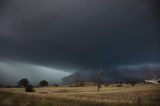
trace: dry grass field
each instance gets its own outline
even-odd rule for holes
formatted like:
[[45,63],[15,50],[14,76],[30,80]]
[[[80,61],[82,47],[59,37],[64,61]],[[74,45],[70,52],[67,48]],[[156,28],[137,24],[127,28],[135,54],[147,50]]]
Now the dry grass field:
[[128,85],[124,85],[121,87],[116,87],[116,85],[111,85],[106,87],[102,87],[99,93],[97,90],[95,86],[79,87],[65,87],[67,86],[59,87],[53,87],[35,88],[35,92],[30,93],[26,93],[24,89],[25,88],[0,88],[0,106],[160,106],[160,85],[142,85],[138,84],[134,86]]

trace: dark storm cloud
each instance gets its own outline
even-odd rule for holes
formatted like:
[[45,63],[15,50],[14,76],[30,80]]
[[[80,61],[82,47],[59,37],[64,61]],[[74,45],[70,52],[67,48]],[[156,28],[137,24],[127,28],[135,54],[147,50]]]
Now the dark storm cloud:
[[[101,77],[101,80],[104,81],[134,81],[134,80],[137,81],[148,79],[158,79],[160,76],[160,65],[158,64],[141,64],[137,65],[131,65],[123,66],[119,66],[115,68],[107,70],[103,70],[102,73],[103,73]],[[63,83],[71,83],[77,81],[96,81],[97,79],[98,73],[100,72],[96,71],[98,72],[94,72],[90,70],[88,71],[86,71],[82,73],[83,72],[76,72],[72,74],[70,74],[70,75],[63,78]]]
[[10,0],[6,1],[2,0],[1,2],[0,21],[0,58],[4,60],[6,59],[11,60],[15,60],[20,61],[47,66],[59,67],[63,69],[68,70],[73,69],[82,71],[89,70],[96,70],[100,68],[98,67],[103,67],[104,69],[108,69],[116,67],[120,65],[140,64],[147,63],[160,63],[160,42],[159,38],[160,32],[159,15],[159,11],[158,1],[154,0],[153,1],[147,0],[100,0],[53,0],[55,1],[47,0],[16,0],[12,1]]
[[6,7],[9,2],[9,0],[1,0],[0,3],[0,13],[3,13],[4,9],[5,7],[6,9]]

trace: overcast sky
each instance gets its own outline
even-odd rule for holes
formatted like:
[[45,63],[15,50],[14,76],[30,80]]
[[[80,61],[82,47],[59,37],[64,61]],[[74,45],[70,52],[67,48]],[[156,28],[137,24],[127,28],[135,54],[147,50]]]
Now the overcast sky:
[[[140,79],[147,78],[160,78],[160,16],[159,9],[160,2],[157,0],[0,0],[0,81],[7,84],[14,83],[19,79],[25,77],[31,79],[35,84],[39,80],[48,80],[52,83],[55,81],[60,82],[60,79],[68,75],[72,76],[76,71],[86,78],[87,78],[101,68],[104,70],[104,79],[126,79],[131,77]],[[25,74],[26,70],[31,74]],[[83,73],[88,73],[84,75]]]

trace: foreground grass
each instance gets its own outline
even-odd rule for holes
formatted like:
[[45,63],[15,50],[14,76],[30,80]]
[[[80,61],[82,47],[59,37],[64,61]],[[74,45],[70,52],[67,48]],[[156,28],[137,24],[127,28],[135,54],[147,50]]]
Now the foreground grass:
[[79,87],[75,88],[69,87],[57,87],[35,88],[36,92],[32,93],[26,93],[23,88],[8,88],[0,89],[0,106],[138,106],[138,99],[140,96],[141,100],[141,105],[139,106],[160,106],[160,85],[138,85],[134,87],[128,86],[119,87],[111,86],[107,87],[103,87],[100,92],[96,92],[96,87]]
[[103,106],[107,104],[101,103],[96,102],[98,103],[96,103],[78,100],[64,99],[60,99],[43,97],[31,95],[20,94],[16,94],[5,92],[0,92],[1,93],[0,98],[0,106]]

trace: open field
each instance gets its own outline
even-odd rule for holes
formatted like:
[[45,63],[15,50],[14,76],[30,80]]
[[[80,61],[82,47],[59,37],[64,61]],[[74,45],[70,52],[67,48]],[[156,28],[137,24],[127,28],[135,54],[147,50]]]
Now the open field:
[[137,105],[144,106],[160,106],[160,85],[137,85],[133,87],[134,86],[127,85],[123,85],[123,87],[117,87],[113,85],[109,85],[111,86],[104,87],[103,86],[99,93],[95,86],[81,87],[53,87],[35,88],[35,92],[31,93],[26,93],[23,88],[0,88],[0,106],[139,106]]

